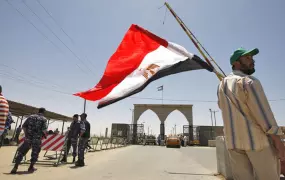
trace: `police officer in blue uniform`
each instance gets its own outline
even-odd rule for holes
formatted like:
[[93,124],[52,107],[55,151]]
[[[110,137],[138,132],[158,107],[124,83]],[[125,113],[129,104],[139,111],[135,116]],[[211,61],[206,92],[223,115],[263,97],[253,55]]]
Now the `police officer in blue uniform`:
[[67,135],[67,139],[65,152],[63,157],[61,161],[62,162],[66,162],[67,160],[67,156],[69,151],[72,145],[73,150],[73,154],[72,152],[73,158],[73,164],[75,161],[75,159],[77,155],[77,147],[78,137],[80,137],[85,131],[85,124],[81,121],[79,121],[79,115],[77,114],[76,113],[73,117],[73,121],[70,126],[70,129]]
[[23,144],[19,147],[17,157],[16,155],[14,168],[12,169],[11,174],[15,174],[17,171],[19,165],[23,158],[32,147],[31,159],[31,163],[28,169],[29,172],[33,172],[35,171],[34,164],[37,162],[39,153],[41,149],[41,140],[43,136],[46,137],[47,125],[47,120],[44,116],[45,110],[46,112],[45,108],[40,108],[37,114],[32,115],[27,118],[22,127],[25,134],[25,140]]
[[5,140],[8,133],[8,130],[11,130],[11,127],[12,123],[15,123],[12,117],[11,111],[10,113],[9,111],[5,125],[5,128],[3,133],[0,137],[0,147],[3,145],[4,141]]
[[78,149],[78,160],[75,164],[76,166],[80,166],[81,167],[85,165],[84,158],[84,153],[88,140],[90,137],[90,124],[87,120],[87,115],[86,113],[82,113],[80,116],[81,120],[85,125],[85,131],[82,135],[79,140]]

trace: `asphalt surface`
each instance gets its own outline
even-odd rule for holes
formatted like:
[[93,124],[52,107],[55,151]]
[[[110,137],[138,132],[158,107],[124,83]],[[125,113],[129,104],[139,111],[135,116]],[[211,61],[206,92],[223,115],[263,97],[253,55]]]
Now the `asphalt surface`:
[[[37,165],[37,171],[32,174],[28,174],[26,171],[28,167],[27,165],[20,166],[18,175],[10,175],[9,173],[12,167],[11,160],[7,161],[5,166],[1,165],[0,168],[0,179],[11,180],[15,179],[28,180],[38,179],[45,180],[68,180],[72,179],[76,180],[81,179],[112,180],[192,180],[214,180],[219,178],[213,175],[216,173],[216,161],[215,148],[205,147],[183,147],[179,149],[154,146],[130,146],[121,148],[89,153],[86,156],[86,166],[81,168],[74,168],[74,164],[68,164],[57,167]],[[11,157],[12,152],[9,152]]]

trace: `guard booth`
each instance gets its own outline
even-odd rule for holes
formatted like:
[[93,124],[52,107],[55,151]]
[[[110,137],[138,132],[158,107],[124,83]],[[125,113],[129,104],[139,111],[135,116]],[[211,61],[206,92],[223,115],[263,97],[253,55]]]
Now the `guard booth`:
[[132,124],[128,125],[130,126],[130,142],[133,144],[141,144],[143,143],[144,131],[144,124]]
[[128,144],[132,143],[133,144],[140,144],[141,141],[142,143],[142,140],[144,132],[144,125],[142,124],[130,124],[118,123],[114,123],[112,124],[111,133],[111,138],[122,138],[126,139]]
[[128,134],[130,131],[130,126],[128,124],[112,123],[111,132],[111,138],[126,138],[127,140]]
[[197,138],[199,141],[199,145],[202,146],[208,146],[208,141],[211,140],[216,140],[214,139],[218,136],[223,136],[223,126],[197,126],[196,129],[196,134]]
[[218,136],[223,136],[223,126],[194,126],[184,125],[183,128],[183,136],[187,136],[188,140],[188,145],[193,145],[208,146],[208,140],[213,140]]
[[[49,134],[46,139],[42,139],[42,151],[46,151],[44,157],[48,158],[48,160],[56,160],[55,162],[53,161],[45,161],[39,160],[38,162],[40,163],[58,165],[62,154],[62,152],[64,149],[66,140],[64,132],[64,128],[66,124],[67,123],[71,123],[73,120],[73,118],[67,116],[52,112],[47,110],[45,113],[45,116],[48,120],[47,124],[49,125],[54,122],[62,122],[62,124],[61,133],[55,134]],[[38,113],[39,108],[24,104],[9,100],[8,99],[9,107],[9,111],[11,112],[12,116],[17,118],[16,121],[15,128],[16,128],[20,125],[22,126],[24,120],[30,115]],[[18,148],[23,144],[24,138],[25,137],[21,137],[20,139],[19,137],[19,143]],[[54,158],[54,154],[50,156],[47,156],[47,152],[51,152],[55,153],[55,157]],[[14,139],[15,134],[16,130],[13,135],[12,139]],[[28,161],[24,161],[24,163],[28,163]],[[59,155],[56,153],[60,152],[60,154]],[[16,156],[18,149],[15,155]],[[54,141],[51,143],[49,142]],[[13,161],[14,163],[14,158]]]
[[193,142],[195,142],[195,136],[193,132],[194,132],[196,128],[190,125],[183,125],[183,137],[186,136],[188,141],[187,140],[187,145],[192,145],[197,144]]

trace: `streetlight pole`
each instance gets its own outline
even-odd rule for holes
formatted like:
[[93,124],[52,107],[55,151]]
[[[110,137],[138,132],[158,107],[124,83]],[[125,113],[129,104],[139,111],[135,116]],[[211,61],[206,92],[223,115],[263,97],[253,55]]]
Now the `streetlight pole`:
[[134,109],[130,109],[131,112],[132,110],[132,123],[130,124],[134,124]]

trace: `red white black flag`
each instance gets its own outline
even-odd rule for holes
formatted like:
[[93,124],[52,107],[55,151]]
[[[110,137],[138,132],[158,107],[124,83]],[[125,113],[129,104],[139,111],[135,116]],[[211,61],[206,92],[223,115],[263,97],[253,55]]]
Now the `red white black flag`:
[[132,25],[130,27],[116,51],[109,60],[103,76],[97,85],[92,89],[74,94],[75,95],[91,101],[101,100],[97,108],[101,108],[137,93],[143,90],[147,85],[153,81],[161,78],[170,75],[192,70],[205,69],[211,72],[214,69],[210,66],[199,57],[189,52],[183,47],[177,44],[169,42],[161,38],[137,25]]

